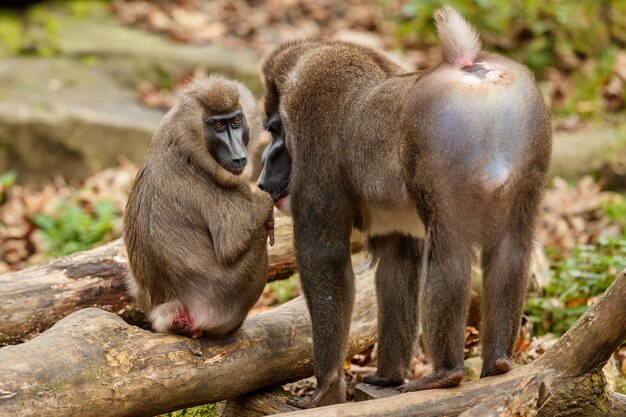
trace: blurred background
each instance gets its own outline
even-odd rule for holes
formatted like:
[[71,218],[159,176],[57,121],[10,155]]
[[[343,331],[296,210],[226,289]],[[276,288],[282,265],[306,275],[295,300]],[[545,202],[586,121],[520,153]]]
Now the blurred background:
[[[116,0],[108,1],[0,1],[0,272],[13,271],[76,251],[88,249],[119,237],[126,196],[158,122],[175,99],[176,90],[194,76],[217,71],[245,82],[260,99],[263,93],[258,70],[261,55],[282,41],[316,34],[358,42],[385,50],[406,68],[416,70],[434,66],[441,60],[431,13],[445,2],[432,0],[316,0],[186,0],[166,1]],[[539,232],[541,248],[526,309],[525,328],[516,348],[518,362],[531,361],[571,325],[626,265],[626,2],[617,0],[469,0],[447,0],[481,32],[486,48],[525,63],[535,75],[553,115],[554,159]],[[297,277],[268,287],[257,308],[263,310],[300,294]],[[608,365],[609,382],[617,391],[626,392],[626,348],[622,348]],[[476,346],[478,330],[472,327],[468,332],[468,357]],[[355,360],[355,366],[369,366],[370,352]]]

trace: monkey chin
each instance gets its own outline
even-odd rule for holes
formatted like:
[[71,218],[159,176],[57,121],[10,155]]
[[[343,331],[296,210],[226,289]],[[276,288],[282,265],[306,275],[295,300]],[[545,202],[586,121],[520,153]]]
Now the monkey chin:
[[291,216],[291,208],[290,197],[288,194],[287,196],[279,199],[274,202],[275,207],[285,214]]

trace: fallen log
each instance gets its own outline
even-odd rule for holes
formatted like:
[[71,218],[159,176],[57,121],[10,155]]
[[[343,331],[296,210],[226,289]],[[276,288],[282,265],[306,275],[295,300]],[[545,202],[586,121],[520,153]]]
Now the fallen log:
[[[150,416],[182,408],[233,398],[262,387],[282,384],[288,381],[311,375],[313,371],[310,320],[304,299],[300,297],[269,311],[249,318],[237,332],[221,339],[191,339],[170,335],[153,333],[127,324],[118,316],[100,309],[88,308],[71,314],[34,339],[19,345],[0,348],[0,414],[15,416]],[[357,292],[349,341],[350,355],[363,351],[376,341],[376,313],[373,271],[363,262],[355,267]]]
[[297,407],[289,405],[286,401],[290,394],[283,390],[270,389],[272,390],[262,390],[254,392],[229,400],[216,404],[216,417],[259,417],[299,410]]
[[[369,416],[374,417],[398,417],[411,416],[430,417],[441,416],[484,417],[537,416],[541,417],[580,416],[626,417],[626,396],[607,390],[602,369],[611,355],[626,338],[626,269],[617,278],[601,298],[579,319],[575,325],[535,362],[502,375],[465,383],[457,388],[420,391],[350,404],[344,404],[280,414],[285,417],[322,417],[326,416],[345,417]],[[391,393],[395,390],[385,390]]]
[[[42,332],[67,315],[82,308],[95,307],[116,313],[123,312],[127,307],[132,306],[132,300],[126,292],[125,279],[128,269],[126,254],[122,239],[119,239],[101,247],[57,259],[47,264],[28,268],[20,271],[0,275],[0,346],[23,342]],[[290,217],[275,217],[275,246],[268,246],[269,260],[268,281],[288,278],[296,271],[295,255],[292,243],[292,225]],[[362,237],[355,233],[352,238],[352,250],[356,252],[363,249]],[[125,313],[132,314],[137,310],[131,309]]]

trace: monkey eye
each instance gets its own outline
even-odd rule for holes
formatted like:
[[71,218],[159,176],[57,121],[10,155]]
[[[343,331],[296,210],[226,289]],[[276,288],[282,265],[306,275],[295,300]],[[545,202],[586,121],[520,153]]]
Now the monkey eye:
[[241,116],[235,116],[232,120],[231,124],[232,124],[233,127],[239,127],[239,126],[241,123]]
[[216,120],[213,124],[213,127],[217,130],[223,130],[225,128],[225,124],[220,120]]

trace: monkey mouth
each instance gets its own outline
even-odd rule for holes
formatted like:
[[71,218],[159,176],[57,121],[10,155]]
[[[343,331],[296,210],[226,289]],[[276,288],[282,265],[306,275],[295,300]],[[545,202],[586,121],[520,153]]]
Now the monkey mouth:
[[223,167],[230,173],[233,175],[237,176],[241,175],[244,171],[245,170],[245,166],[241,167],[237,166],[230,166],[226,167],[227,166]]
[[274,204],[276,208],[283,212],[288,214],[291,212],[290,197],[291,196],[287,195],[274,201]]

